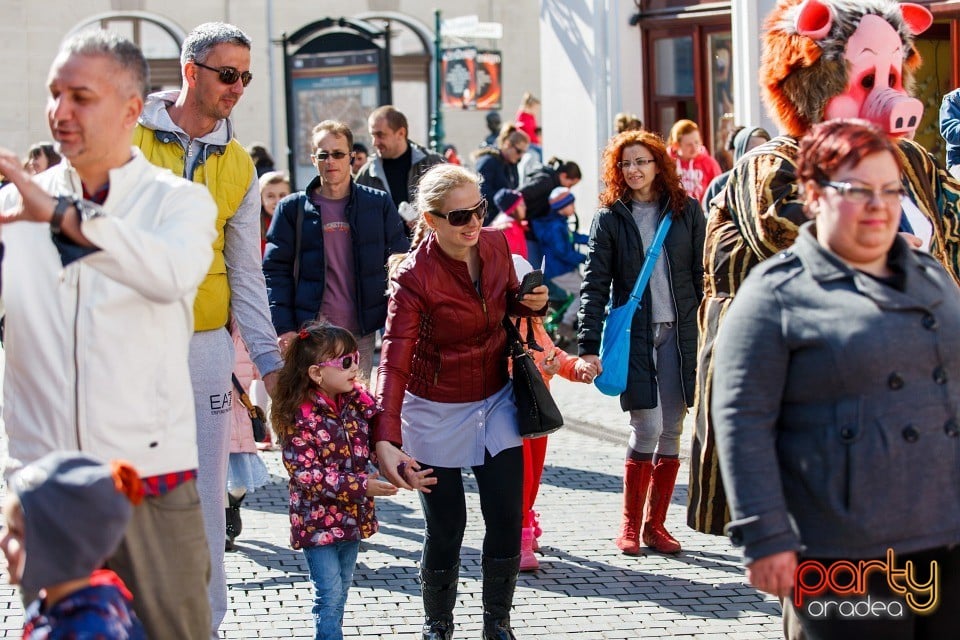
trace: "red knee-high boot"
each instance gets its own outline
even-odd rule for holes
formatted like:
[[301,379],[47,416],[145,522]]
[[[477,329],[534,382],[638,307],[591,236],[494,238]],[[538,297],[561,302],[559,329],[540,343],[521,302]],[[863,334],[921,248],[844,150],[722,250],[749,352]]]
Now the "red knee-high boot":
[[643,543],[649,547],[661,553],[673,554],[681,552],[681,545],[664,527],[665,519],[672,496],[680,462],[678,458],[659,458],[653,469],[647,512],[642,534]]
[[616,541],[616,545],[625,555],[640,555],[639,537],[644,504],[654,465],[649,461],[640,461],[629,459],[625,461],[624,480],[624,499],[622,521],[620,534]]

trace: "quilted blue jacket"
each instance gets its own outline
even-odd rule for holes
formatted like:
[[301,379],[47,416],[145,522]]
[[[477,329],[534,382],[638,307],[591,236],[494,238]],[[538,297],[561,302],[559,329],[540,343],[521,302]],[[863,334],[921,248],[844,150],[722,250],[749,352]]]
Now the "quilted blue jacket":
[[[306,195],[320,186],[317,176],[304,191],[291,194],[279,203],[268,231],[263,266],[273,324],[278,334],[298,330],[304,323],[317,317],[325,290],[326,270],[321,215]],[[352,183],[346,213],[352,239],[357,289],[355,303],[362,336],[384,327],[387,307],[387,260],[390,254],[407,252],[409,245],[402,221],[390,197],[385,192]],[[296,235],[295,230],[298,208],[303,205],[303,212],[300,245],[299,278],[295,283],[294,274]]]

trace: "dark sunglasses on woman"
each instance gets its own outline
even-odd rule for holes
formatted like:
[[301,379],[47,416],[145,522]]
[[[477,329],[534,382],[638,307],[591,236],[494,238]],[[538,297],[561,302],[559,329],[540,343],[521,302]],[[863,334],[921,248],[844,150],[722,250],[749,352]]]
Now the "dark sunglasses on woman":
[[456,227],[463,226],[469,223],[472,217],[475,216],[482,222],[485,217],[487,209],[487,201],[482,198],[478,204],[470,208],[453,210],[447,213],[433,212],[429,212],[435,215],[446,220],[450,225]]

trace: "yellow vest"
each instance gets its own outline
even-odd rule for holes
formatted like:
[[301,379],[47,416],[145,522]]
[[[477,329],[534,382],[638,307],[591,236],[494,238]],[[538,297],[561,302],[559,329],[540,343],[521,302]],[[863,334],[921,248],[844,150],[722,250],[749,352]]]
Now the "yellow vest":
[[[195,331],[208,331],[226,326],[231,295],[223,251],[225,241],[224,230],[226,223],[236,212],[248,190],[254,175],[254,165],[244,148],[235,140],[230,140],[223,153],[213,153],[195,167],[193,181],[206,185],[217,204],[217,236],[213,245],[214,257],[207,275],[200,285],[194,304]],[[184,176],[185,162],[185,152],[174,133],[158,132],[167,139],[160,140],[157,133],[138,124],[134,134],[133,144],[141,149],[147,160],[156,165],[168,169],[178,176]]]

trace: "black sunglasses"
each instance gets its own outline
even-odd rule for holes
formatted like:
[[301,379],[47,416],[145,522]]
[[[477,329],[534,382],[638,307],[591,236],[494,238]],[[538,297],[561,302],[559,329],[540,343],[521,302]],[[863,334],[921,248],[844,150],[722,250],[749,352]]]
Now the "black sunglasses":
[[230,66],[226,66],[218,68],[208,66],[193,60],[195,66],[218,73],[218,77],[221,82],[227,85],[233,85],[240,79],[244,87],[248,86],[253,77],[250,71],[239,72],[236,68]]
[[478,204],[470,208],[453,210],[445,214],[438,212],[429,212],[446,220],[452,226],[456,227],[463,226],[469,223],[473,216],[476,216],[482,223],[485,217],[487,209],[487,201],[482,198]]
[[328,151],[320,151],[316,152],[313,156],[316,160],[322,162],[326,160],[331,157],[336,160],[341,160],[347,156],[352,155],[350,152],[338,151],[326,152]]

